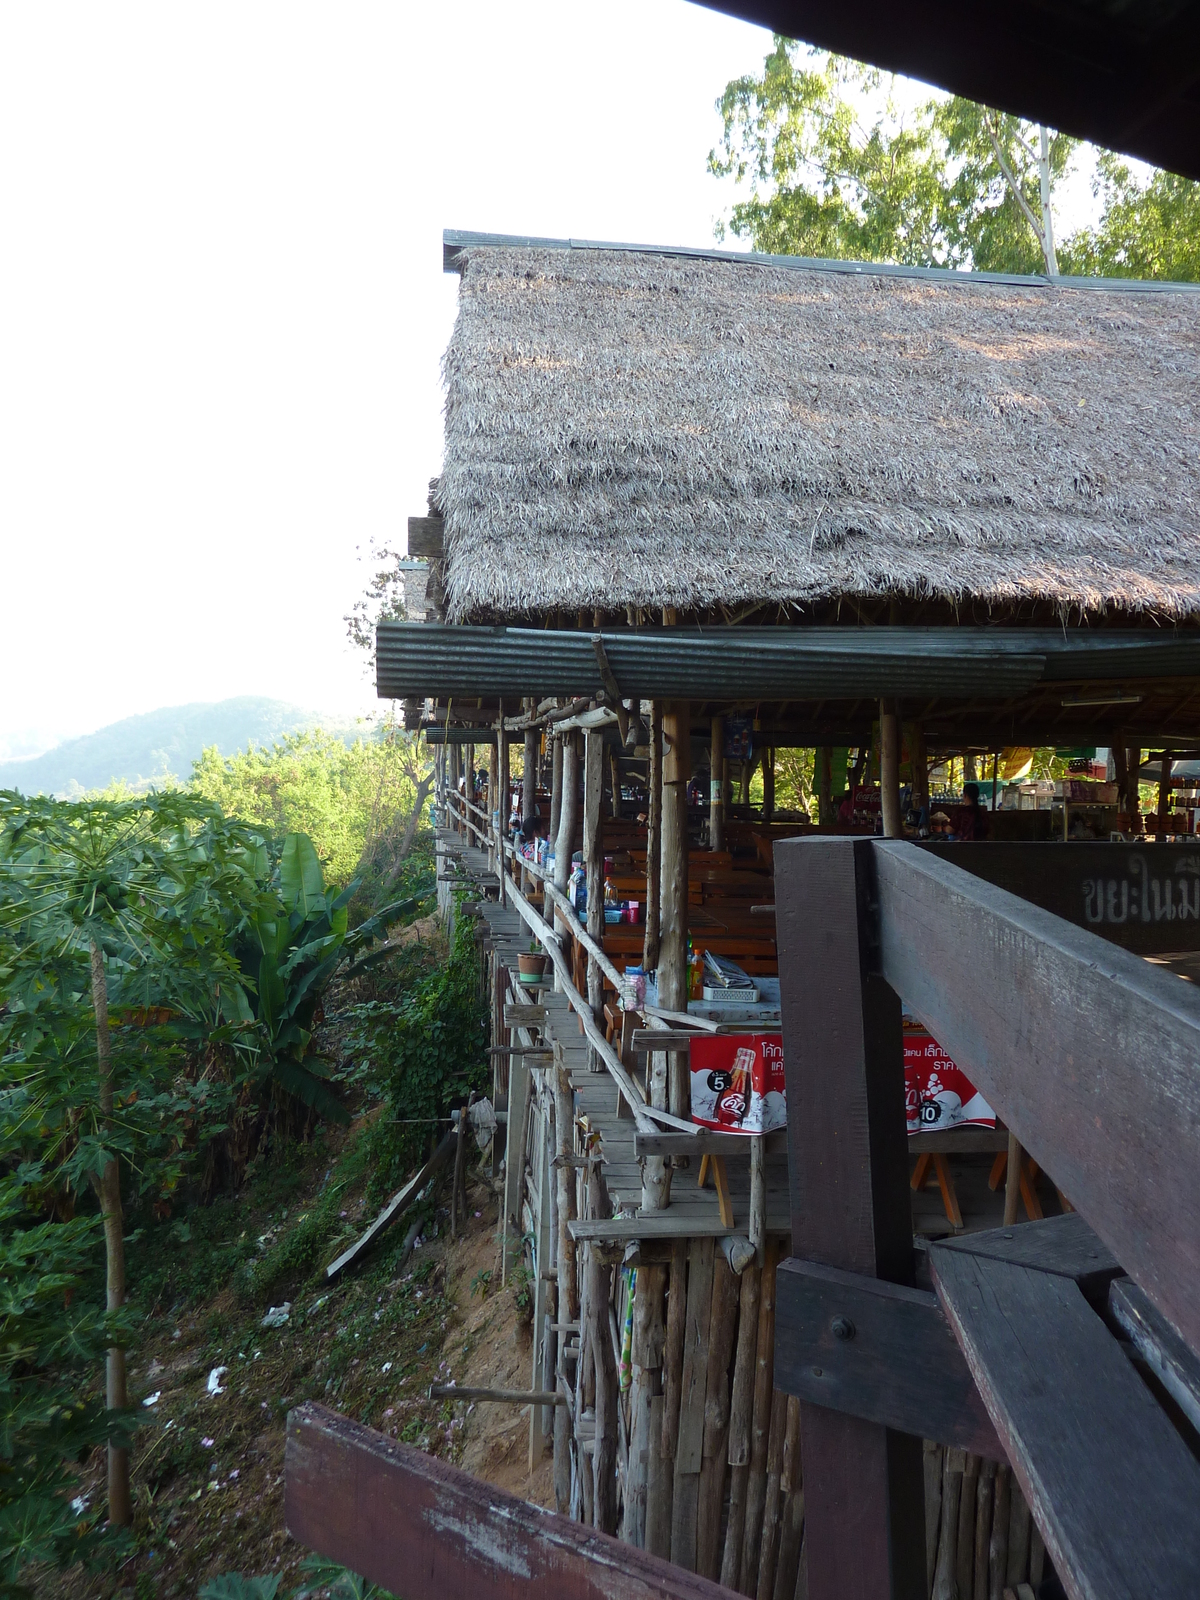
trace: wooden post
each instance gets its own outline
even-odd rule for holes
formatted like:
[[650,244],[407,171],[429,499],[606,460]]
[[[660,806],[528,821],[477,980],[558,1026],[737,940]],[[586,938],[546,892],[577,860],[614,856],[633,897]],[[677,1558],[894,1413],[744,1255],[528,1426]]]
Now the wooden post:
[[[586,925],[588,934],[598,943],[602,943],[604,935],[604,896],[602,802],[604,767],[603,730],[595,729],[585,732],[584,782],[583,851],[587,877]],[[602,1025],[603,982],[601,970],[594,957],[589,954],[587,962],[587,998],[594,1018]],[[588,1059],[591,1071],[602,1071],[603,1065],[594,1049],[589,1047]]]
[[1020,1180],[1024,1153],[1021,1145],[1011,1130],[1008,1135],[1008,1147],[1003,1225],[1008,1228],[1015,1225],[1020,1195]]
[[923,722],[916,722],[912,728],[913,806],[914,810],[927,812],[929,804],[928,755]]
[[1126,752],[1127,776],[1132,829],[1135,833],[1140,827],[1140,794],[1139,787],[1142,753],[1141,748],[1129,747]]
[[[507,871],[507,859],[504,848],[508,830],[510,774],[510,742],[503,724],[503,707],[501,703],[496,742],[498,779],[497,792],[499,812],[496,822],[497,873],[502,879]],[[501,903],[505,899],[502,892]]]
[[[570,1235],[568,1224],[576,1215],[576,1184],[572,1163],[574,1156],[574,1097],[563,1061],[562,1043],[555,1040],[555,1063],[553,1072],[556,1146],[555,1178],[558,1235],[557,1248],[557,1309],[560,1322],[576,1322],[579,1317],[579,1296],[575,1245]],[[569,1510],[571,1483],[570,1437],[570,1415],[566,1407],[555,1407],[554,1428],[554,1465],[553,1472],[556,1507],[563,1515]],[[566,1343],[565,1337],[559,1337],[559,1376],[570,1385],[561,1353]]]
[[711,718],[710,771],[710,801],[709,836],[710,848],[714,851],[722,851],[724,844],[724,799],[722,778],[724,754],[724,720],[722,716],[716,715]]
[[730,1415],[730,1387],[728,1370],[732,1354],[740,1283],[719,1249],[714,1256],[708,1363],[705,1397],[702,1460],[698,1499],[696,1573],[714,1580],[718,1577],[721,1560],[720,1534]]
[[[663,777],[660,945],[658,972],[659,1005],[670,1010],[687,1011],[688,961],[688,875],[687,790],[690,773],[690,710],[688,702],[671,702],[663,717]],[[690,1085],[687,1056],[673,1054],[669,1058],[669,1110],[673,1115],[685,1118],[690,1115]]]
[[[646,927],[643,950],[643,969],[648,975],[660,966],[662,823],[664,794],[663,783],[663,705],[656,699],[651,705],[649,788],[646,871],[647,875]],[[659,1210],[669,1206],[672,1168],[668,1157],[648,1156],[642,1163],[642,1210]],[[669,1108],[668,1056],[663,1052],[652,1052],[648,1059],[648,1097],[653,1106],[664,1110]],[[657,1552],[669,1554],[669,1521],[666,1550]]]
[[761,1135],[750,1135],[750,1209],[748,1235],[749,1241],[755,1248],[757,1264],[762,1267],[765,1259],[766,1220],[765,1136]]
[[561,790],[559,820],[555,841],[554,886],[565,893],[572,868],[572,857],[578,805],[578,746],[576,733],[572,731],[561,738]]
[[763,810],[764,820],[768,823],[774,821],[775,809],[775,750],[773,746],[766,748],[763,753]]
[[485,832],[489,842],[489,869],[499,876],[503,873],[503,855],[497,856],[498,841],[501,836],[503,820],[499,815],[499,740],[488,744],[488,820]]
[[[913,1269],[900,1001],[892,989],[863,965],[873,877],[872,843],[827,837],[783,842],[774,852],[784,1055],[786,1065],[793,1253],[805,1259],[911,1286]],[[809,1600],[922,1600],[927,1596],[921,1446],[917,1439],[830,1409],[801,1402],[801,1442],[805,1491]]]
[[522,822],[528,824],[536,808],[537,764],[539,736],[536,729],[526,729],[524,736],[524,766],[522,782]]
[[547,833],[547,839],[556,845],[561,813],[563,754],[563,739],[559,737],[551,737],[551,791],[550,814]]
[[[449,788],[456,805],[458,797],[458,784],[461,773],[461,747],[452,744],[449,748]],[[460,825],[457,819],[457,814],[452,810],[451,817],[451,825],[456,832],[460,831]]]
[[900,754],[900,724],[893,700],[881,700],[880,705],[880,779],[883,831],[884,837],[897,838],[903,836],[900,802],[899,768]]
[[750,1435],[750,1456],[742,1555],[738,1588],[743,1595],[752,1596],[756,1593],[761,1551],[766,1490],[767,1461],[774,1393],[774,1359],[776,1250],[773,1244],[768,1248],[761,1275],[754,1391]]
[[616,750],[610,748],[609,754],[610,776],[610,792],[611,814],[613,820],[620,820],[622,815],[621,788],[621,783],[619,759]]
[[[591,1333],[595,1380],[595,1411],[596,1425],[593,1464],[594,1524],[602,1532],[614,1534],[617,1526],[617,1442],[618,1378],[609,1324],[609,1311],[612,1288],[612,1267],[602,1249],[593,1244],[588,1251],[587,1317]],[[594,1168],[589,1188],[596,1194],[600,1183],[598,1169]],[[592,1202],[592,1216],[599,1215],[609,1207]]]
[[744,1269],[740,1279],[738,1330],[733,1372],[727,1457],[730,1467],[730,1511],[719,1581],[726,1589],[736,1589],[739,1581],[749,1473],[751,1427],[756,1366],[761,1270],[756,1264]]
[[1160,832],[1165,832],[1170,803],[1170,783],[1172,762],[1169,756],[1164,755],[1160,764],[1160,774],[1158,788],[1158,798],[1157,813]]
[[661,1416],[657,1439],[652,1428],[656,1398],[661,1412],[662,1366],[665,1337],[663,1306],[666,1266],[655,1264],[637,1268],[634,1287],[634,1314],[631,1346],[630,1435],[628,1470],[626,1475],[623,1532],[625,1541],[643,1549],[647,1547],[648,1496],[653,1456],[661,1456]]
[[830,826],[834,820],[834,812],[832,790],[832,748],[823,744],[814,750],[815,784],[817,793],[818,811],[817,822],[822,826]]
[[649,732],[649,752],[646,875],[646,916],[643,951],[643,969],[647,974],[655,971],[658,964],[659,948],[662,787],[662,704],[655,699],[651,704]]
[[744,807],[749,806],[750,796],[750,788],[753,769],[753,763],[749,760],[743,760],[740,764],[740,804]]

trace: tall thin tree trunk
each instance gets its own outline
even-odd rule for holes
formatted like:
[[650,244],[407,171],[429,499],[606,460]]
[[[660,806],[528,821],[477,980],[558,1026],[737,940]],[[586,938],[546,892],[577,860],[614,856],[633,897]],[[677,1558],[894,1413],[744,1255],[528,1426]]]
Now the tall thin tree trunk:
[[[107,1309],[111,1312],[123,1307],[126,1298],[125,1255],[118,1158],[111,1156],[95,1185],[102,1209],[106,1254]],[[101,1136],[110,1134],[113,1114],[113,1077],[106,977],[101,950],[93,939],[91,943],[91,985],[96,1027]],[[132,1520],[129,1449],[108,1444],[108,1511],[111,1524],[127,1527]],[[106,1366],[106,1405],[110,1410],[127,1408],[128,1402],[125,1351],[117,1347],[109,1347]]]

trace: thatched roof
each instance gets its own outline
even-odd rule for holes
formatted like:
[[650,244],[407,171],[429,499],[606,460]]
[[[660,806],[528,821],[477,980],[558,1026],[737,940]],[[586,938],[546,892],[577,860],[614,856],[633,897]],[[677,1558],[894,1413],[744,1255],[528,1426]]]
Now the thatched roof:
[[445,519],[451,618],[515,617],[557,608],[673,605],[687,611],[765,601],[801,603],[887,594],[1002,604],[1047,599],[1063,611],[1116,609],[1176,617],[1200,614],[1200,295],[1186,288],[1078,287],[947,274],[831,270],[618,250],[480,246],[463,251],[459,318],[446,355],[446,457],[438,497]]

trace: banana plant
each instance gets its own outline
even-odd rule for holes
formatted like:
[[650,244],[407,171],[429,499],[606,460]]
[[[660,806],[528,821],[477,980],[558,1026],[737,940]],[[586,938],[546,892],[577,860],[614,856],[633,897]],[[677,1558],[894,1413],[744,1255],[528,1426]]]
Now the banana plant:
[[348,1115],[328,1084],[329,1064],[313,1049],[313,1033],[324,994],[339,969],[382,935],[388,924],[417,908],[420,899],[411,897],[384,907],[352,931],[348,927],[348,907],[361,881],[355,878],[341,893],[326,887],[320,861],[312,841],[300,832],[285,836],[274,890],[253,922],[253,947],[242,946],[243,972],[254,981],[247,989],[267,1065],[280,1086],[323,1114],[344,1122]]

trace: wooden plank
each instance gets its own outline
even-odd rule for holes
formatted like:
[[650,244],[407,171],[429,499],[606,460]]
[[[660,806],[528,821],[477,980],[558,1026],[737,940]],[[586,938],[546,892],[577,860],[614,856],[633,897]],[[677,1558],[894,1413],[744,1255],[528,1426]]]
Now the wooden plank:
[[1111,1284],[1109,1292],[1109,1307],[1117,1323],[1128,1336],[1137,1352],[1181,1409],[1193,1427],[1200,1431],[1200,1358],[1191,1350],[1138,1286],[1128,1279],[1121,1279]]
[[949,1129],[912,1134],[908,1135],[908,1149],[910,1154],[938,1153],[953,1154],[982,1153],[996,1153],[1007,1149],[1008,1141],[1007,1133],[1002,1129],[971,1128],[967,1129]]
[[428,1600],[528,1600],[535,1595],[558,1600],[733,1600],[728,1590],[603,1534],[502,1491],[415,1449],[310,1403],[289,1412],[286,1451],[285,1519],[288,1531],[295,1540],[396,1594],[418,1595]]
[[[858,925],[867,908],[873,860],[869,841],[823,838],[782,842],[775,847],[776,919],[780,957],[782,1027],[789,1113],[792,1249],[799,1256],[851,1271],[911,1284],[913,1267],[900,1010],[898,997],[864,968]],[[807,1583],[811,1600],[926,1600],[921,1442],[876,1423],[801,1402],[801,1448],[806,1508]]]
[[[880,970],[993,1105],[1006,1124],[1193,1348],[1200,1348],[1200,1186],[1178,1178],[1200,1168],[1200,989],[910,844],[888,841],[868,846],[875,854]],[[831,841],[799,841],[779,848],[796,854]]]
[[440,559],[443,555],[444,523],[441,517],[426,517],[410,516],[408,520],[408,556],[415,558],[433,558]]
[[547,1019],[547,1010],[544,1005],[532,1004],[508,1003],[503,1008],[503,1020],[505,1028],[530,1028],[541,1027]]
[[1088,929],[1123,948],[1144,955],[1200,949],[1200,854],[1193,845],[1154,844],[1152,848],[1111,842],[1029,842],[985,841],[950,845],[930,843],[917,846],[1073,924]]
[[777,1281],[775,1385],[805,1401],[1000,1460],[1006,1458],[962,1353],[933,1293],[792,1258],[780,1264]]
[[1019,1226],[986,1230],[939,1241],[939,1247],[1005,1261],[1072,1279],[1089,1300],[1104,1301],[1111,1281],[1123,1269],[1077,1211]]
[[1200,1466],[1076,1285],[1066,1277],[935,1245],[930,1254],[939,1295],[1060,1576],[1073,1600],[1155,1600],[1194,1595],[1200,1564]]
[[356,1260],[365,1254],[384,1231],[410,1208],[424,1187],[450,1159],[456,1148],[458,1140],[457,1128],[451,1128],[445,1135],[425,1165],[388,1201],[368,1228],[326,1268],[326,1281],[331,1281]]

